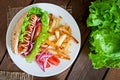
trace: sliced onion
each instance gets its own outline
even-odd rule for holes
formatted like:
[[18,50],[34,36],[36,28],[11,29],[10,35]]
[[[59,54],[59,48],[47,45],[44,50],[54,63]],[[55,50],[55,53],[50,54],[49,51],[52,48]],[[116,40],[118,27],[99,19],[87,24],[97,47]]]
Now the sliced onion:
[[32,40],[34,36],[37,25],[40,20],[40,18],[37,19],[32,32],[30,40],[28,47],[28,49],[25,53],[21,54],[24,56],[28,55],[31,51],[33,47],[34,43],[33,41],[32,43]]
[[37,25],[40,20],[40,18],[37,19],[32,32],[30,42],[32,42],[35,32]]
[[36,61],[42,70],[45,72],[45,70],[48,60],[49,56],[50,57],[54,55],[50,53],[45,54],[47,53],[41,53],[43,54],[39,55],[36,57]]
[[24,54],[24,56],[28,55],[32,49],[34,44],[35,43],[30,42],[29,47],[28,45],[28,49]]
[[[49,46],[47,46],[43,51],[42,50],[40,54],[36,56],[36,61],[42,70],[45,72],[45,70],[48,60],[49,57],[53,56],[53,54],[48,52],[49,53],[45,53],[47,49]],[[43,59],[43,63],[42,61]]]

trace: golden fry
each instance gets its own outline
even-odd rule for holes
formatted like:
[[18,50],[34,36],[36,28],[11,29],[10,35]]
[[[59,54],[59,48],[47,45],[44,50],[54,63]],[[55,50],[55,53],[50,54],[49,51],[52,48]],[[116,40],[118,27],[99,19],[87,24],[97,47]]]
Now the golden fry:
[[57,30],[56,29],[55,34],[55,35],[58,40],[60,36],[60,32]]
[[63,42],[66,38],[66,34],[65,34],[61,36],[56,43],[57,46],[61,46]]
[[55,49],[48,49],[48,53],[49,52],[53,54],[57,54],[57,53]]
[[49,38],[49,41],[55,41],[56,39],[55,35],[50,35],[52,36],[49,36],[48,40]]
[[71,35],[72,40],[77,43],[79,43],[75,38]]
[[76,43],[78,43],[78,42],[72,35],[72,31],[69,25],[67,24],[63,24],[65,25],[61,24],[62,20],[62,17],[61,16],[57,17],[56,18],[53,14],[49,14],[49,19],[50,17],[49,24],[49,28],[50,26],[49,31],[49,33],[52,35],[45,41],[45,45],[46,44],[50,46],[52,47],[50,48],[48,48],[48,52],[50,52],[56,55],[57,57],[62,58],[68,60],[70,60],[70,56],[69,55],[70,51],[69,50],[71,46],[70,40],[72,40]]
[[56,48],[57,47],[55,43],[52,41],[46,40],[45,43],[46,43],[54,48]]
[[70,60],[70,56],[68,55],[66,55],[62,53],[57,53],[56,56],[58,56],[60,58],[67,59],[65,60]]

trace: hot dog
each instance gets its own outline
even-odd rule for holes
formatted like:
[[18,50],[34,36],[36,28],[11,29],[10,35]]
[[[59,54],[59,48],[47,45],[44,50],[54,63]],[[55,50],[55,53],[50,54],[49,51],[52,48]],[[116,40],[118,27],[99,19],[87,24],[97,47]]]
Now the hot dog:
[[49,25],[48,27],[49,21],[48,13],[46,11],[42,12],[42,10],[40,8],[34,7],[32,8],[26,13],[25,13],[19,18],[14,27],[11,35],[11,48],[13,52],[14,53],[18,54],[22,54],[26,56],[26,55],[31,54],[28,57],[31,55],[34,57],[33,55],[34,55],[33,53],[37,54],[40,50],[39,51],[40,44],[44,43],[45,40],[48,36],[47,29],[48,31]]
[[30,44],[30,39],[32,39],[31,35],[32,36],[33,33],[34,35],[33,30],[34,28],[37,20],[37,16],[33,14],[31,15],[30,16],[30,26],[29,24],[26,28],[26,32],[23,38],[24,38],[24,41],[20,42],[22,41],[19,41],[18,46],[18,53],[20,54],[24,53],[28,50],[29,42]]

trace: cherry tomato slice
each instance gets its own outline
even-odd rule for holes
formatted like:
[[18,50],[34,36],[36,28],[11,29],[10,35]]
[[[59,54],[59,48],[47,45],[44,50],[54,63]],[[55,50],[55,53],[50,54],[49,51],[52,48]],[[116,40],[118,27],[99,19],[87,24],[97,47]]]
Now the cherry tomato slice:
[[52,65],[58,66],[60,62],[60,61],[56,56],[52,56],[48,58],[49,63],[54,64]]
[[46,68],[49,68],[50,66],[50,65],[47,61]]

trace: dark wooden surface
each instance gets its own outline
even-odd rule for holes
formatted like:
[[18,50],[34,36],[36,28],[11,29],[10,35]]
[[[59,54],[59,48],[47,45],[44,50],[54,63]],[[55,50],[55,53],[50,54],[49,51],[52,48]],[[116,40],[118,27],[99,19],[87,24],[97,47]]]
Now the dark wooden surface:
[[[72,15],[75,19],[79,26],[79,28],[81,32],[81,48],[77,57],[73,64],[66,70],[60,74],[59,74],[55,76],[42,78],[43,77],[34,77],[34,80],[120,80],[120,69],[108,69],[104,68],[97,70],[93,69],[91,62],[88,57],[89,52],[90,52],[89,48],[89,44],[88,40],[90,32],[90,28],[87,28],[86,23],[86,18],[87,18],[89,14],[88,7],[89,6],[91,1],[94,1],[92,0],[11,0],[0,0],[0,31],[1,29],[0,34],[0,70],[4,71],[15,72],[23,72],[14,64],[10,58],[6,49],[6,44],[5,40],[7,28],[7,24],[9,24],[9,20],[7,20],[9,15],[7,14],[11,8],[15,8],[24,7],[34,3],[39,3],[43,2],[52,3],[61,6],[61,4],[64,8],[69,9],[73,8],[72,9]],[[10,16],[14,16],[16,14],[14,14]]]
[[0,0],[0,19],[1,17],[0,22],[0,31],[1,29],[0,34],[0,65],[2,61],[4,56],[5,56],[6,49],[6,45],[5,38],[6,40],[5,36],[6,38],[7,23],[7,13],[9,9],[10,8],[17,7],[21,7],[22,5],[22,7],[26,6],[30,4],[32,0],[16,0],[18,1],[14,0],[10,1],[12,0]]

